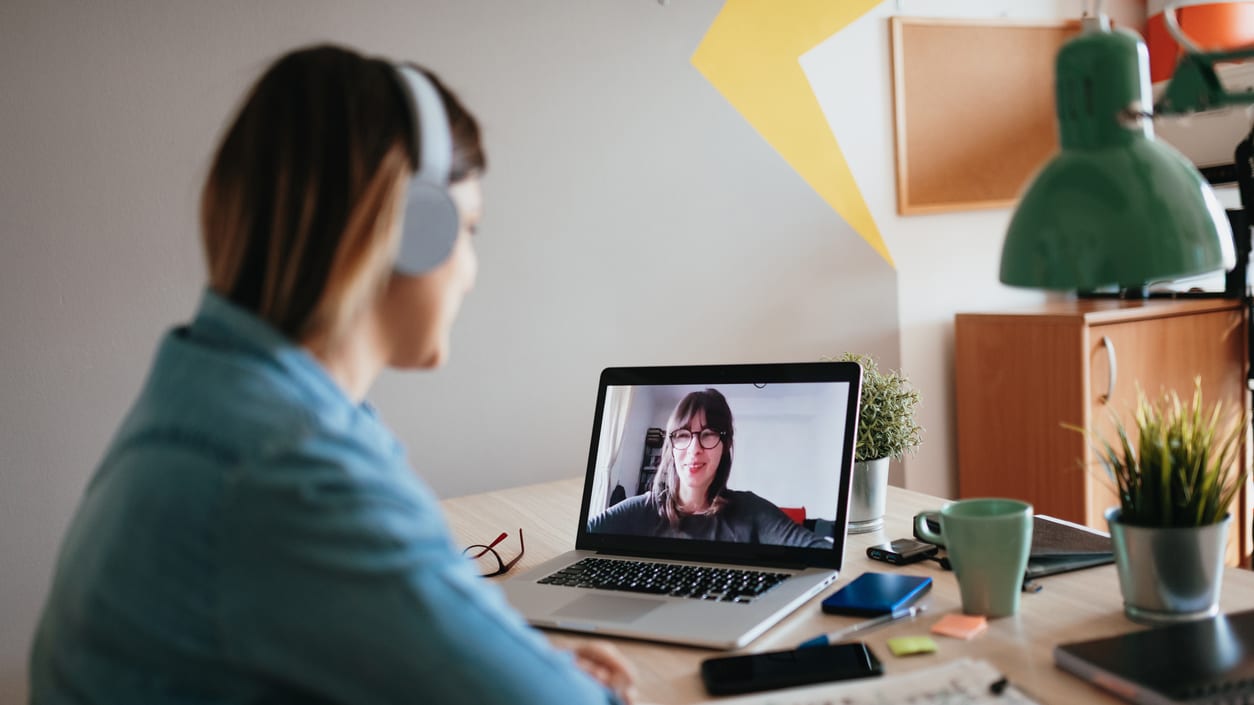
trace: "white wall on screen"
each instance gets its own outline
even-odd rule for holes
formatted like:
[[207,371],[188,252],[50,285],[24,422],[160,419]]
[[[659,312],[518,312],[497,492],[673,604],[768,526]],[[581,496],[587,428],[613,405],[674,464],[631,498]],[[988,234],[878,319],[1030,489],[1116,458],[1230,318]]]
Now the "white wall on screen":
[[[640,403],[641,397],[648,393],[646,388],[638,388],[633,392],[632,401],[629,407],[621,446],[616,461],[610,469],[609,491],[613,492],[615,486],[621,484],[627,497],[637,494],[637,486],[641,472],[646,431],[653,423],[652,415],[653,409],[652,403]],[[597,509],[594,504],[590,513],[596,513]],[[606,425],[602,423],[602,435]]]

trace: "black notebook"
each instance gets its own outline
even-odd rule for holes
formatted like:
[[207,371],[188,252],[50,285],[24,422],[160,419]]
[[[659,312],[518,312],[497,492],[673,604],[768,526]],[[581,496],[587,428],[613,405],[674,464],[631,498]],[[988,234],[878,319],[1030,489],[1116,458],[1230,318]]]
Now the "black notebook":
[[1130,702],[1151,705],[1164,705],[1254,702],[1254,609],[1187,623],[1167,626],[1101,639],[1058,645],[1053,652],[1057,666],[1091,682]]
[[1083,526],[1038,513],[1034,518],[1032,543],[1026,573],[1026,578],[1037,578],[1114,562],[1112,543],[1109,535]]
[[[1110,563],[1114,561],[1112,544],[1109,535],[1077,524],[1038,513],[1034,518],[1032,542],[1024,579],[1032,579]],[[939,523],[929,517],[928,526],[934,531],[939,531]]]

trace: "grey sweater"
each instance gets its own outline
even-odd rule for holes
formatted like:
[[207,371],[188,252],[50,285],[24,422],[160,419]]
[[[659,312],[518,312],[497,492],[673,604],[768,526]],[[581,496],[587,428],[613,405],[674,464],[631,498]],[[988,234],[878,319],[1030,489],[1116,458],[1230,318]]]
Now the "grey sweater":
[[681,515],[678,527],[671,527],[660,511],[656,497],[650,492],[627,499],[589,520],[587,529],[593,533],[644,535],[666,538],[680,538],[727,542],[772,544],[819,548],[829,548],[832,544],[792,520],[772,503],[751,492],[726,490],[722,494],[729,501],[719,513],[711,515]]

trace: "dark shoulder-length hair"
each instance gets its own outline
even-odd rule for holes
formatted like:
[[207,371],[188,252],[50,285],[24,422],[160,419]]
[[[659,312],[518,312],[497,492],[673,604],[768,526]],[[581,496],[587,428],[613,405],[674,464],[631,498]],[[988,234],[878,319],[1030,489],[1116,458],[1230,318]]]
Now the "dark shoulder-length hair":
[[[395,64],[339,46],[319,45],[295,50],[277,59],[250,90],[215,153],[201,197],[201,227],[211,289],[262,318],[296,342],[333,338],[383,290],[399,243],[398,220],[406,186],[417,161],[417,145]],[[435,76],[426,71],[442,98],[453,141],[451,183],[483,171],[486,163],[476,120]]]
[[652,489],[659,512],[672,526],[677,526],[679,521],[678,496],[679,483],[670,434],[677,429],[685,428],[698,412],[704,412],[707,428],[724,433],[722,440],[723,451],[707,494],[710,506],[705,514],[716,514],[729,502],[724,495],[733,461],[734,449],[734,430],[732,413],[724,395],[712,387],[702,391],[691,392],[679,401],[668,420],[663,445],[661,462]]

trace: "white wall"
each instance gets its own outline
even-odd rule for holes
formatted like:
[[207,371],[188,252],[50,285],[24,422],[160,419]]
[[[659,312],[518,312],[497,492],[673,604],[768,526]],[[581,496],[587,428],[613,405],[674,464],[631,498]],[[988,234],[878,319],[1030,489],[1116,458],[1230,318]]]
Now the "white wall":
[[[597,374],[603,365],[816,359],[846,350],[870,351],[891,367],[899,366],[897,275],[836,216],[689,64],[689,58],[721,5],[721,0],[685,0],[663,7],[653,0],[266,0],[62,2],[7,0],[0,7],[0,348],[0,703],[25,701],[25,656],[62,534],[94,464],[140,384],[160,334],[190,313],[203,282],[195,218],[197,193],[214,141],[245,88],[274,56],[298,44],[329,39],[424,62],[439,71],[483,120],[491,165],[480,247],[481,283],[465,304],[450,366],[436,374],[384,375],[371,395],[411,451],[415,466],[443,496],[575,475],[584,469]],[[860,130],[875,133],[889,124],[873,113],[859,121]]]
[[[1079,18],[1082,2],[1074,0],[888,0],[812,51],[807,60],[871,68],[848,71],[815,88],[854,174],[898,267],[898,317],[901,339],[901,369],[922,393],[918,419],[925,431],[921,448],[904,462],[904,486],[940,496],[955,496],[957,471],[953,368],[953,316],[957,312],[996,310],[1033,304],[1045,298],[1040,292],[1012,289],[998,283],[1002,240],[1011,216],[1011,209],[957,212],[951,214],[899,216],[896,209],[892,88],[888,18],[895,15],[933,17],[1038,19]],[[1108,12],[1120,26],[1140,28],[1144,20],[1144,6],[1135,0],[1114,0],[1106,3]],[[1039,87],[1052,93],[1052,84]]]

